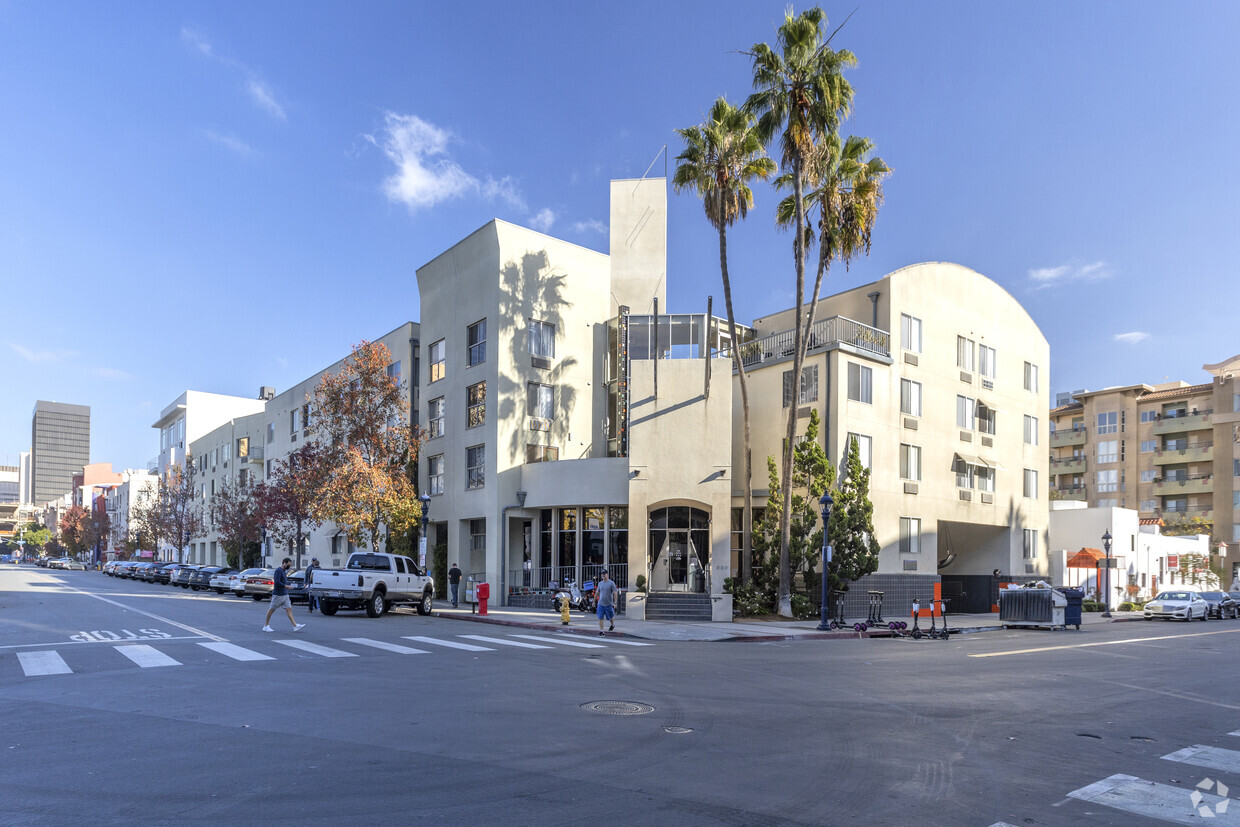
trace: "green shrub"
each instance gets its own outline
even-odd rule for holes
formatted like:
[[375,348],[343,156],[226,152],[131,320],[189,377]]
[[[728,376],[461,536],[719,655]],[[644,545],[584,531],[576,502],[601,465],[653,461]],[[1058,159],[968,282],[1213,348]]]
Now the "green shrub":
[[1082,608],[1083,612],[1099,612],[1103,610],[1103,607],[1101,603],[1097,601],[1089,601],[1087,600],[1082,602]]
[[640,574],[636,577],[635,584],[635,588],[637,592],[644,593],[646,592],[647,580],[645,575]]
[[1136,611],[1140,608],[1132,602],[1126,601],[1118,605],[1117,611]]
[[798,619],[808,619],[817,617],[820,608],[814,604],[807,595],[797,593],[791,595],[791,606],[793,615]]

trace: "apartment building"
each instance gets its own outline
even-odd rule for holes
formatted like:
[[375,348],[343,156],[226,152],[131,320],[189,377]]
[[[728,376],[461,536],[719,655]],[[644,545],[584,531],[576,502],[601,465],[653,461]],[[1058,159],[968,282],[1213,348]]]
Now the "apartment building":
[[1141,518],[1159,518],[1168,524],[1193,518],[1204,523],[1216,542],[1240,543],[1240,386],[1235,377],[1240,368],[1240,356],[1204,367],[1212,381],[1194,385],[1179,381],[1151,385],[1140,384],[1078,392],[1050,411],[1050,493],[1053,498],[1082,501],[1093,507],[1123,507],[1136,509]]
[[151,465],[161,476],[171,464],[183,464],[188,446],[196,440],[234,418],[264,412],[267,399],[274,393],[268,388],[261,388],[258,399],[187,390],[162,410],[159,418],[150,426],[160,431],[160,452]]
[[248,485],[263,478],[265,456],[262,445],[268,417],[265,411],[231,419],[191,443],[190,457],[195,473],[195,484],[202,516],[203,530],[190,540],[186,553],[186,563],[205,565],[225,565],[226,555],[220,546],[217,528],[211,517],[211,505],[216,493],[226,485],[233,486]]
[[72,492],[74,478],[90,460],[90,406],[61,403],[40,400],[36,402],[32,418],[31,459],[31,493],[33,505],[39,507]]
[[155,550],[150,542],[143,544],[136,517],[137,509],[158,494],[159,478],[153,471],[126,469],[120,473],[121,481],[117,484],[109,487],[105,495],[105,506],[111,525],[108,550],[118,552],[124,549],[130,539],[139,546],[136,557],[153,558]]

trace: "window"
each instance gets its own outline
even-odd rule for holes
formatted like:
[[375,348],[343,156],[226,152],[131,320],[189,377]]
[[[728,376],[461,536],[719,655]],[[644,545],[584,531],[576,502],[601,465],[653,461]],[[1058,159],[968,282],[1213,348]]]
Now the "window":
[[1240,459],[1233,459],[1233,476],[1240,477]]
[[244,437],[236,440],[236,454],[239,459],[249,458],[249,437]]
[[1153,482],[1157,477],[1158,471],[1155,469],[1151,470],[1140,470],[1140,482],[1144,483]]
[[467,472],[467,489],[476,489],[484,487],[485,483],[485,444],[467,448],[466,464]]
[[1157,447],[1157,440],[1144,440],[1140,442],[1140,453],[1147,453],[1154,452]]
[[994,435],[996,431],[997,412],[979,401],[977,408],[977,428],[979,432],[983,434]]
[[1116,412],[1105,412],[1097,414],[1097,435],[1117,433],[1118,416]]
[[919,445],[900,444],[900,477],[905,480],[916,481],[921,481],[921,449]]
[[470,544],[469,542],[471,552],[485,552],[486,548],[486,519],[469,519]]
[[922,321],[918,318],[905,314],[901,314],[901,345],[903,349],[920,353],[922,349]]
[[1233,509],[1240,510],[1240,491],[1233,491]]
[[1024,471],[1024,488],[1023,495],[1025,498],[1038,499],[1038,484],[1037,480],[1038,474],[1036,469],[1026,469]]
[[1157,506],[1157,500],[1153,499],[1149,499],[1147,500],[1141,500],[1139,506],[1139,510],[1147,512],[1156,510]]
[[1235,393],[1233,396],[1233,411],[1240,412],[1240,393]]
[[531,355],[548,359],[555,358],[555,325],[546,322],[531,320],[528,326],[529,350]]
[[227,463],[231,458],[231,447],[232,447],[230,443],[226,443],[221,447],[222,457],[222,462]]
[[386,373],[387,376],[399,384],[401,380],[401,362],[397,360],[387,366]]
[[1141,411],[1139,415],[1139,421],[1142,423],[1152,423],[1158,421],[1158,413],[1153,410],[1147,410],[1145,411]]
[[429,381],[434,382],[444,378],[446,375],[446,341],[442,339],[430,345],[429,352]]
[[957,395],[957,427],[969,430],[975,430],[975,400],[962,395]]
[[554,419],[553,405],[554,401],[553,386],[532,382],[527,384],[528,416],[543,420],[550,420]]
[[302,417],[301,424],[304,429],[309,429],[311,426],[312,412],[313,408],[311,403],[307,403],[302,406]]
[[901,413],[908,415],[920,417],[922,413],[922,388],[921,383],[901,378]]
[[554,461],[558,461],[558,447],[547,446],[531,444],[527,444],[526,451],[526,463],[533,463]]
[[979,365],[979,372],[985,377],[993,379],[996,373],[996,353],[995,349],[984,345],[978,345]]
[[301,430],[301,409],[295,409],[289,412],[289,433],[295,435]]
[[955,460],[956,480],[957,487],[970,489],[974,488],[975,474],[975,466],[959,458]]
[[861,466],[869,471],[872,466],[872,439],[870,436],[853,433],[848,433],[848,440],[851,442],[856,442],[858,446],[858,454]]
[[486,361],[486,320],[484,319],[467,327],[467,367],[473,367]]
[[432,456],[428,460],[428,493],[431,495],[439,495],[443,493],[444,489],[444,459],[443,455]]
[[868,404],[872,404],[872,369],[867,366],[849,362],[847,366],[848,386],[848,400],[858,401]]
[[921,522],[920,518],[900,517],[900,526],[899,553],[904,554],[920,554],[920,536]]
[[[799,404],[803,405],[818,401],[818,365],[804,366],[802,370]],[[792,370],[783,371],[783,407],[790,407],[792,394]]]
[[1039,542],[1038,531],[1035,529],[1023,529],[1024,544],[1023,555],[1024,559],[1036,559],[1039,555]]
[[993,493],[995,489],[995,469],[990,467],[978,466],[974,470],[975,481],[977,489],[984,492]]
[[266,443],[270,444],[274,442],[275,436],[275,426],[274,422],[267,423],[267,428]]
[[1038,443],[1038,421],[1037,417],[1026,415],[1024,417],[1024,443],[1035,447]]
[[957,336],[957,366],[963,370],[971,372],[974,370],[974,347],[975,343],[971,340],[961,336]]
[[1038,392],[1038,366],[1028,362],[1024,362],[1024,390],[1036,393]]
[[486,381],[467,387],[467,429],[485,424]]
[[1112,463],[1117,461],[1118,457],[1118,441],[1113,440],[1107,441],[1099,441],[1098,448],[1097,461],[1100,463]]
[[1100,493],[1112,493],[1118,491],[1118,476],[1119,472],[1116,470],[1097,471],[1097,491]]
[[428,418],[429,434],[428,438],[433,438],[443,436],[445,432],[444,426],[445,406],[445,401],[444,397],[438,397],[430,401],[428,405]]

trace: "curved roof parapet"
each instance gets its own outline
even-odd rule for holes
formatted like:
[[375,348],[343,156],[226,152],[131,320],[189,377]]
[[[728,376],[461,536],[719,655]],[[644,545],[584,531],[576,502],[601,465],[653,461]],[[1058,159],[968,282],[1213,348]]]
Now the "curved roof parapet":
[[1240,372],[1240,353],[1231,358],[1215,364],[1207,364],[1203,365],[1203,369],[1214,376],[1224,378],[1232,376]]

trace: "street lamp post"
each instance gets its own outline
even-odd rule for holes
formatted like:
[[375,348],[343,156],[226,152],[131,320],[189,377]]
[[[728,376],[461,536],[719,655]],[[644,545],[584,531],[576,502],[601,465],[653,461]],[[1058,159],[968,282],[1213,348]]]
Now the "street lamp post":
[[429,521],[429,517],[430,495],[423,493],[420,497],[420,501],[422,506],[421,525],[421,534],[419,546],[419,565],[425,572],[427,569],[426,561],[427,559],[427,537]]
[[828,491],[823,494],[819,501],[822,508],[823,533],[822,548],[822,569],[821,592],[820,625],[816,628],[820,631],[830,630],[829,619],[829,570],[832,554],[832,550],[828,541],[829,521],[831,508],[833,500]]
[[1106,558],[1106,585],[1104,610],[1101,616],[1108,618],[1112,616],[1110,610],[1110,582],[1111,560],[1111,552],[1112,536],[1108,529],[1101,538],[1103,542]]

